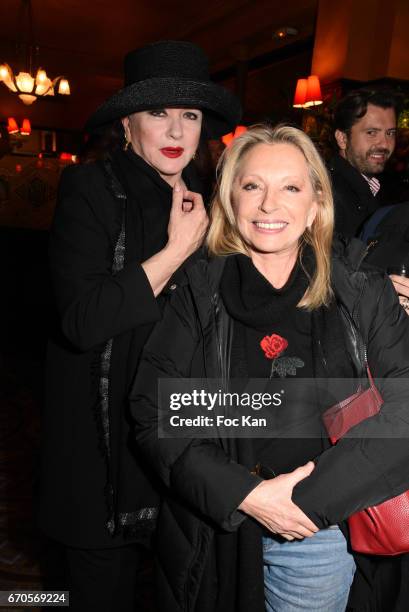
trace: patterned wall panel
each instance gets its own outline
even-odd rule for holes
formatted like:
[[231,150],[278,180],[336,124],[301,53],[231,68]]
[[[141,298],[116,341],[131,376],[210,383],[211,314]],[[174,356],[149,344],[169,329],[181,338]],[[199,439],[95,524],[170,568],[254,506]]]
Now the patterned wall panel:
[[0,226],[47,230],[50,226],[54,211],[59,177],[65,164],[54,158],[40,159],[33,157],[14,155],[6,155],[0,159]]

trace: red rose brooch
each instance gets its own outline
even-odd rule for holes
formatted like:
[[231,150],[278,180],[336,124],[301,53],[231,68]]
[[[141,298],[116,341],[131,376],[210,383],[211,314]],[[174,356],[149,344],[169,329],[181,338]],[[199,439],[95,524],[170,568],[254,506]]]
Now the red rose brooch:
[[283,378],[289,375],[296,375],[298,367],[304,367],[304,362],[297,357],[279,357],[288,348],[288,340],[277,334],[273,334],[270,336],[265,336],[260,342],[260,346],[264,353],[266,358],[272,360],[270,378],[272,378],[275,372],[276,372],[279,377]]

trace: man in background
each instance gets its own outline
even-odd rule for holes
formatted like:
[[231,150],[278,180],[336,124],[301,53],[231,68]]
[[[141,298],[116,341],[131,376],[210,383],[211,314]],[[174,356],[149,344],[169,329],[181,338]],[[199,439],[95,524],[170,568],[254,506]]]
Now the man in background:
[[398,111],[398,101],[392,92],[361,89],[349,93],[338,103],[334,116],[335,138],[339,153],[333,157],[329,165],[333,183],[335,210],[335,230],[346,236],[358,236],[364,222],[381,206],[393,203],[389,201],[378,176],[383,172],[386,163],[394,151],[396,138],[396,127]]

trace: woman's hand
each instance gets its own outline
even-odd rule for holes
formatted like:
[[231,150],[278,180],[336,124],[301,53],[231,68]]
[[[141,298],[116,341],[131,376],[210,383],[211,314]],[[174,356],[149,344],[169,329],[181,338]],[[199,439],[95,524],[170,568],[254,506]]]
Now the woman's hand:
[[202,243],[208,224],[208,218],[201,195],[187,190],[180,183],[176,183],[173,192],[173,198],[168,227],[168,244],[163,249],[141,264],[156,297],[160,293],[172,275],[179,267]]
[[173,190],[173,199],[168,228],[168,241],[167,248],[168,256],[179,261],[179,265],[201,245],[208,225],[208,219],[201,195],[183,188],[180,183],[176,183]]
[[391,279],[395,289],[399,296],[399,300],[405,311],[409,316],[409,278],[397,275],[390,275],[390,279]]
[[273,533],[278,534],[288,540],[300,539],[314,535],[319,530],[310,519],[291,500],[293,488],[297,483],[310,475],[314,468],[314,463],[311,461],[288,474],[283,474],[273,479],[261,482],[240,504],[239,509],[255,519]]

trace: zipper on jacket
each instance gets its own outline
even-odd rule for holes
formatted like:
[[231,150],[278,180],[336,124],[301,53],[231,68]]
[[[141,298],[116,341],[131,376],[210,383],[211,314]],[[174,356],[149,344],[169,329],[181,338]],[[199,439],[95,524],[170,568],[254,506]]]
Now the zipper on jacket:
[[365,259],[370,251],[378,244],[379,240],[377,238],[376,240],[372,240],[366,247],[361,256],[355,269],[359,269],[362,263]]
[[327,362],[322,346],[321,341],[322,340],[318,339],[318,346],[320,351],[323,364],[325,369],[328,371]]
[[358,338],[362,340],[363,346],[360,347],[360,352],[363,358],[364,363],[362,364],[365,370],[367,366],[367,350],[366,343],[364,341],[360,332],[359,321],[358,312],[357,314],[358,309],[358,305],[361,301],[366,281],[366,276],[364,276],[360,291],[358,300],[356,301],[354,309],[352,315],[352,319],[359,333]]
[[364,253],[363,260],[367,256],[370,250],[375,247],[376,243],[377,245],[379,241],[378,239],[374,240],[373,240],[368,244]]
[[214,307],[214,311],[215,327],[217,342],[217,354],[219,366],[219,371],[220,371],[223,383],[225,383],[226,374],[224,370],[223,363],[222,349],[221,342],[219,326],[218,322],[219,306],[218,294],[216,293],[212,295],[211,301]]

